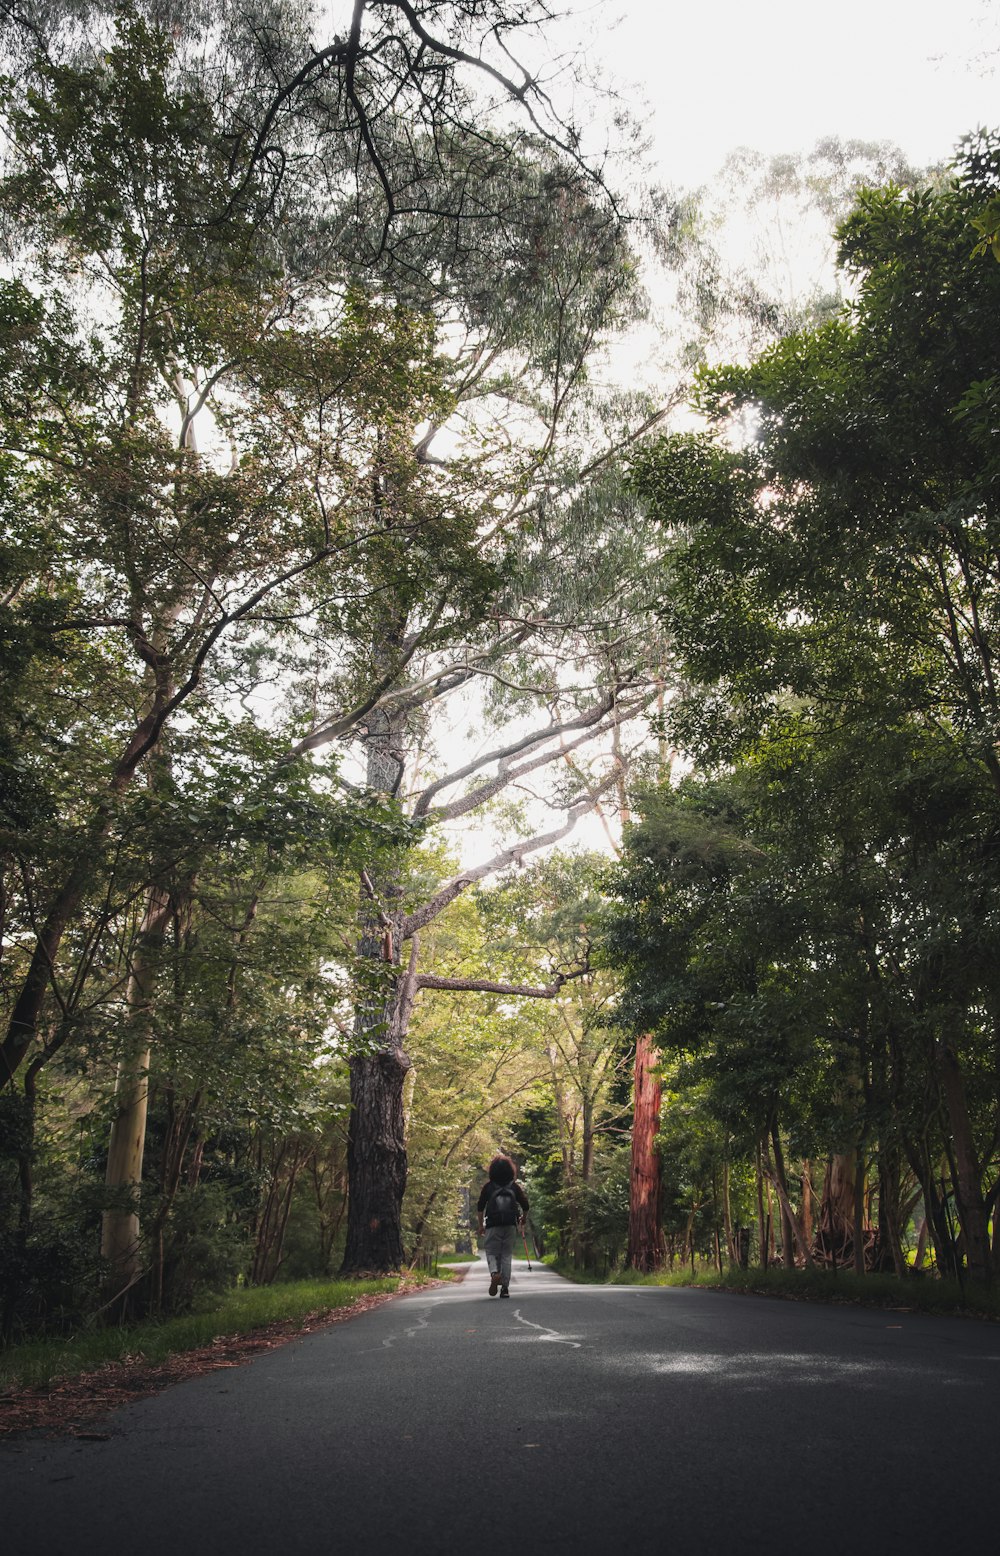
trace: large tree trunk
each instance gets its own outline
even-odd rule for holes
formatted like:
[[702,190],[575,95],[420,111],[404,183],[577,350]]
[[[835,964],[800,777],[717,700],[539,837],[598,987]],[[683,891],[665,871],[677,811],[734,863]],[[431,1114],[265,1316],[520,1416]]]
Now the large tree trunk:
[[728,1154],[723,1163],[722,1192],[722,1202],[724,1231],[729,1260],[734,1266],[740,1262],[740,1251],[734,1235],[731,1208],[730,1179],[730,1168]]
[[794,1211],[787,1190],[787,1178],[778,1125],[774,1123],[771,1130],[775,1161],[773,1172],[765,1155],[764,1163],[768,1178],[773,1184],[778,1199],[782,1230],[782,1258],[785,1269],[794,1269],[796,1264],[796,1249],[801,1256],[804,1264],[811,1267],[813,1263],[811,1252]]
[[755,1149],[755,1185],[758,1227],[759,1261],[760,1267],[766,1271],[769,1265],[768,1229],[764,1207],[764,1187],[761,1144],[758,1139]]
[[828,1160],[825,1171],[817,1234],[817,1248],[824,1262],[834,1267],[845,1265],[852,1254],[854,1238],[855,1184],[857,1161],[855,1152],[833,1154]]
[[937,1045],[936,1060],[952,1134],[955,1168],[956,1195],[970,1273],[979,1279],[989,1282],[992,1274],[991,1252],[988,1231],[988,1220],[982,1188],[982,1179],[968,1109],[964,1080],[956,1052],[946,1041]]
[[636,1041],[634,1092],[634,1117],[632,1135],[627,1261],[630,1266],[641,1271],[651,1271],[658,1267],[662,1259],[662,1236],[660,1224],[660,1167],[656,1144],[663,1088],[653,1072],[658,1056],[649,1034],[641,1034]]
[[916,1142],[903,1138],[910,1164],[921,1187],[926,1225],[925,1229],[931,1240],[938,1269],[942,1273],[958,1276],[957,1260],[958,1256],[951,1234],[943,1200],[938,1194],[935,1179],[935,1166],[930,1142],[926,1136]]
[[156,966],[171,911],[170,897],[162,888],[150,887],[133,957],[127,989],[127,1027],[125,1044],[116,1079],[116,1112],[111,1128],[106,1175],[106,1186],[114,1191],[119,1202],[102,1215],[101,1254],[110,1266],[108,1288],[115,1297],[122,1296],[136,1282],[141,1270],[139,1206],[148,1104],[148,1077],[150,1061],[150,1035]]
[[[417,940],[413,938],[408,972],[400,968],[399,879],[389,874],[374,879],[364,876],[359,949],[363,957],[381,965],[382,974],[390,981],[388,990],[361,1002],[355,1013],[355,1038],[361,1050],[350,1059],[351,1105],[347,1154],[349,1192],[346,1242],[341,1274],[353,1276],[390,1273],[403,1267],[402,1206],[407,1177],[405,1130],[404,1081],[411,1064],[404,1047],[416,986]],[[379,710],[371,716],[367,737],[367,781],[370,789],[391,795],[398,791],[402,770],[402,728],[398,722]]]
[[349,1200],[347,1238],[341,1273],[352,1276],[389,1273],[400,1269],[404,1262],[401,1209],[406,1184],[407,1166],[403,1117],[403,1086],[408,1063],[405,1052],[390,1050],[351,1060],[351,1118],[348,1141]]
[[796,1264],[796,1247],[802,1242],[788,1193],[787,1180],[783,1150],[778,1124],[774,1121],[771,1126],[771,1138],[774,1154],[774,1173],[772,1179],[779,1202],[782,1244],[782,1261],[785,1269],[794,1269]]
[[805,1158],[802,1163],[802,1229],[807,1247],[811,1248],[814,1234],[813,1219],[813,1193],[811,1173],[811,1162]]
[[865,1191],[866,1163],[863,1141],[858,1148],[855,1182],[853,1228],[854,1268],[856,1274],[863,1276],[866,1272],[865,1243],[867,1229],[865,1211]]

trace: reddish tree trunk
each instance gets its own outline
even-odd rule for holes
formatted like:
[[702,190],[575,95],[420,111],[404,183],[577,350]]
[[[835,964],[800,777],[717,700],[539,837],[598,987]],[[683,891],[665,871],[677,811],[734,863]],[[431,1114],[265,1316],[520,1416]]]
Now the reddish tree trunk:
[[660,1170],[655,1138],[658,1131],[662,1089],[653,1071],[658,1056],[648,1033],[638,1036],[636,1044],[634,1090],[634,1118],[632,1134],[629,1217],[627,1261],[632,1268],[648,1272],[658,1267],[662,1258],[662,1235],[660,1225]]

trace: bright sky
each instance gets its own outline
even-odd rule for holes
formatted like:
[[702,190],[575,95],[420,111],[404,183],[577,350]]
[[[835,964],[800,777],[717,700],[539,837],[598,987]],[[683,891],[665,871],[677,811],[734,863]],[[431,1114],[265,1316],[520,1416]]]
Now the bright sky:
[[917,165],[947,160],[958,138],[967,130],[1000,120],[996,73],[1000,54],[1000,11],[987,0],[842,0],[830,8],[795,0],[714,0],[670,5],[650,0],[598,0],[583,7],[552,32],[553,40],[586,39],[588,61],[619,79],[648,128],[660,177],[667,183],[689,187],[711,177],[732,149],[743,144],[767,153],[802,151],[827,135],[895,141]]

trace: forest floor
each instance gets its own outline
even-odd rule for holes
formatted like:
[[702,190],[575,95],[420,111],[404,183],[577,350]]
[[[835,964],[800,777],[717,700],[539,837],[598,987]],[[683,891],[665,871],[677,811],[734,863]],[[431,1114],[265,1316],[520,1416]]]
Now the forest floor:
[[568,1261],[550,1260],[553,1269],[576,1283],[665,1286],[717,1290],[737,1294],[774,1297],[783,1300],[868,1306],[893,1311],[1000,1321],[1000,1293],[973,1284],[923,1275],[903,1279],[887,1274],[858,1275],[849,1271],[759,1269],[718,1271],[715,1265],[644,1273],[623,1269],[601,1276],[574,1267]]
[[[0,1438],[20,1436],[72,1436],[85,1440],[105,1440],[107,1433],[91,1429],[113,1410],[207,1372],[238,1367],[301,1336],[337,1324],[407,1294],[441,1286],[465,1275],[464,1269],[437,1279],[415,1273],[383,1280],[326,1283],[301,1282],[233,1294],[220,1308],[184,1319],[100,1332],[82,1346],[69,1341],[20,1347],[0,1355]],[[118,1351],[95,1366],[87,1366],[84,1357],[94,1355],[94,1339]],[[212,1336],[204,1344],[191,1343],[198,1332]],[[260,1321],[267,1309],[285,1314]]]

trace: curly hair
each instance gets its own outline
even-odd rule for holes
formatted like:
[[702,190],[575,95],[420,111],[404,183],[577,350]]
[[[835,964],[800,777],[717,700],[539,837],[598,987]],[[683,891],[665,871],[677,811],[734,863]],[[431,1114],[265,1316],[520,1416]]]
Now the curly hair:
[[512,1159],[504,1154],[497,1154],[489,1164],[488,1175],[491,1182],[497,1185],[505,1185],[514,1181],[516,1177],[516,1168]]

